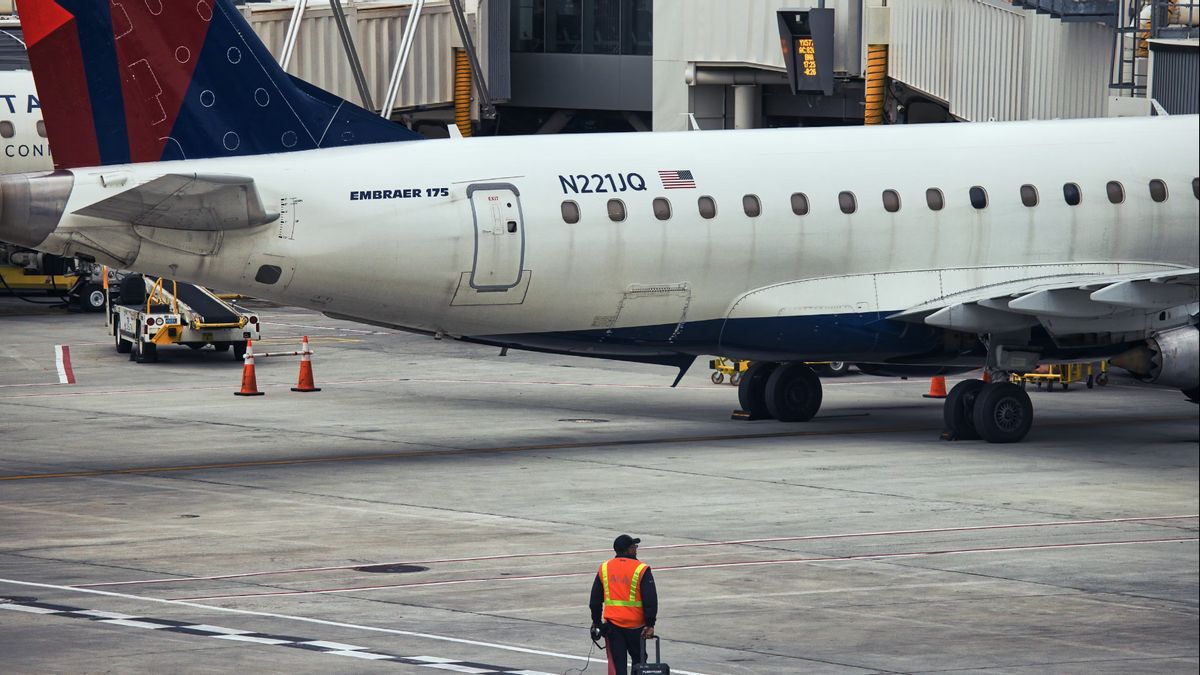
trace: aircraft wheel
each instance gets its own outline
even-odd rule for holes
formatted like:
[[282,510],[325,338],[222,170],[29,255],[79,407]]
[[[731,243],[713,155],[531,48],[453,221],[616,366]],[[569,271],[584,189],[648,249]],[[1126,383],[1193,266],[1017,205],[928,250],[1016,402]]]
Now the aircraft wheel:
[[995,382],[985,386],[976,398],[973,412],[974,426],[980,436],[985,440],[992,443],[1012,443],[1022,440],[1027,434],[1031,426],[1033,417],[1033,407],[1028,395],[1018,387],[1006,382]]
[[809,365],[799,363],[781,365],[772,372],[767,380],[765,390],[765,401],[767,409],[771,416],[782,422],[805,422],[813,418],[819,409],[822,401],[822,389],[820,379]]
[[759,362],[752,365],[742,376],[738,385],[738,396],[741,409],[750,415],[750,419],[764,419],[772,417],[767,407],[765,393],[767,381],[771,374],[780,364],[772,362]]
[[953,440],[972,440],[980,438],[974,422],[974,408],[978,395],[985,385],[984,381],[977,379],[969,379],[958,383],[949,392],[943,406],[944,427]]

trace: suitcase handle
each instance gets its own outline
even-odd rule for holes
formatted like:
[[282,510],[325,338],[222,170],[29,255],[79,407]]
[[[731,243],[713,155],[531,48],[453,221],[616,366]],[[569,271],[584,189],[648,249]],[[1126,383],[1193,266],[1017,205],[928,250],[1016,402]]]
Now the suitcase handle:
[[[648,663],[648,657],[647,642],[648,638],[642,637],[641,640],[641,652],[642,658],[641,662],[643,665]],[[658,635],[654,635],[651,639],[655,640],[656,654],[656,662],[661,662],[661,643]]]

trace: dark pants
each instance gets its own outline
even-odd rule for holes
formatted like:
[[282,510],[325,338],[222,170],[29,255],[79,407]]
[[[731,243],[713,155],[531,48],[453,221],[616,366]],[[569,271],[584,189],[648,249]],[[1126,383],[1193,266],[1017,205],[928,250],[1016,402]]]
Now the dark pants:
[[641,647],[641,638],[642,628],[623,628],[608,623],[607,646],[609,668],[608,675],[627,675],[627,657],[635,664],[641,663],[642,658]]

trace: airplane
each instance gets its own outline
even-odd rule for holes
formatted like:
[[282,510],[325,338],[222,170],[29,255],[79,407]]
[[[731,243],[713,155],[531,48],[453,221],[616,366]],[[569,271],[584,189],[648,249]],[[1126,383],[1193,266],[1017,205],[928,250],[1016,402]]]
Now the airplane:
[[[884,375],[953,373],[983,367],[998,375],[1033,370],[1040,362],[1111,360],[1146,382],[1178,389],[1200,402],[1200,125],[1197,116],[848,128],[781,129],[428,140],[283,72],[229,0],[180,3],[25,0],[21,15],[57,170],[1,177],[0,240],[319,310],[329,316],[488,345],[673,366],[681,376],[699,354],[754,360],[737,391],[746,417],[798,423],[812,419],[822,403],[821,383],[806,361],[847,360]],[[1020,386],[1000,378],[962,380],[944,401],[943,415],[950,437],[1016,443],[1029,433],[1034,407]]]

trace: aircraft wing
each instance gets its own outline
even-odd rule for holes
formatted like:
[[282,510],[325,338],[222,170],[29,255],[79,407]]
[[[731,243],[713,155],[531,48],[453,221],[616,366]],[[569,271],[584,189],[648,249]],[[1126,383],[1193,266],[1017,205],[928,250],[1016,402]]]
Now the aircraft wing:
[[76,214],[124,222],[142,226],[195,231],[214,231],[247,229],[274,221],[279,215],[265,209],[252,178],[226,174],[167,174],[75,211]]
[[890,316],[894,319],[921,323],[964,332],[999,333],[1019,330],[1041,324],[1052,333],[1113,332],[1135,331],[1144,326],[1148,314],[1200,302],[1200,268],[1124,274],[1069,274],[1017,280],[971,289],[938,298]]

